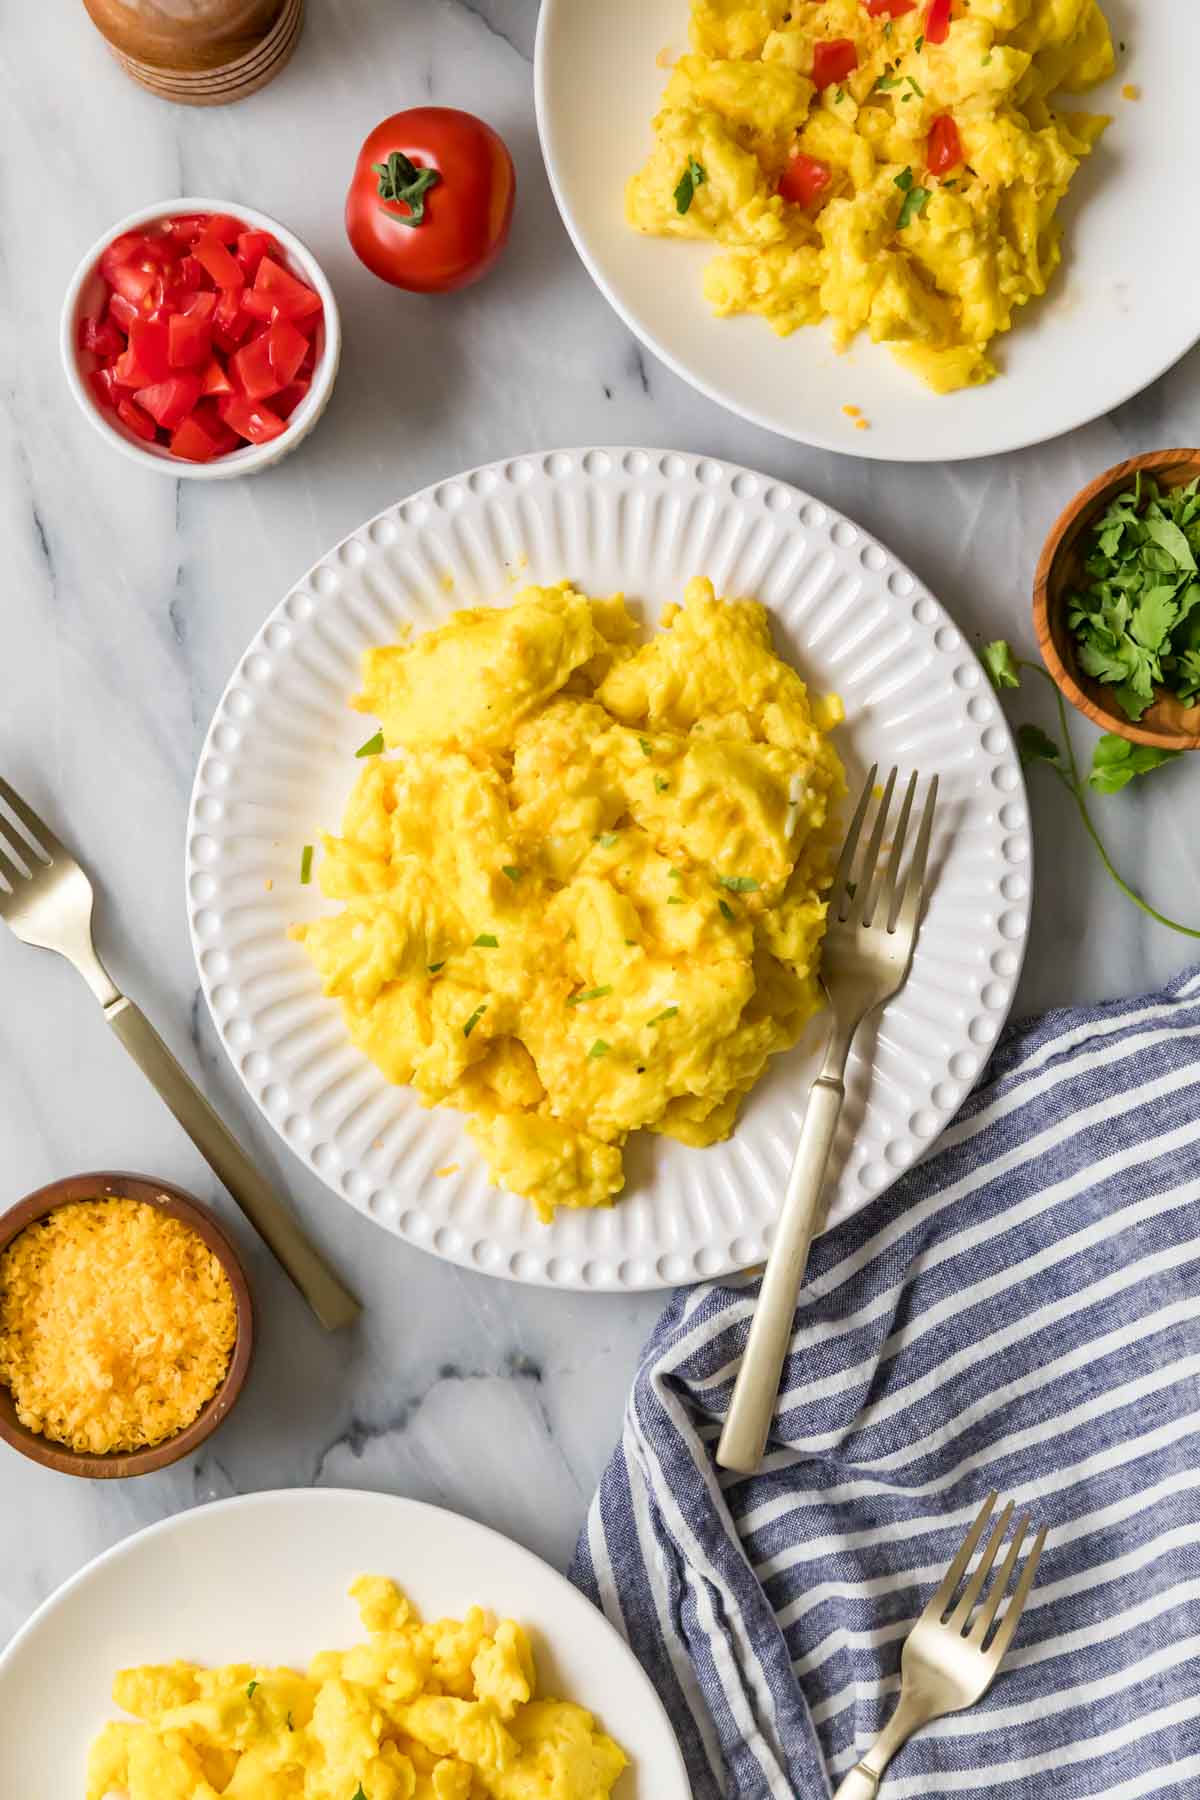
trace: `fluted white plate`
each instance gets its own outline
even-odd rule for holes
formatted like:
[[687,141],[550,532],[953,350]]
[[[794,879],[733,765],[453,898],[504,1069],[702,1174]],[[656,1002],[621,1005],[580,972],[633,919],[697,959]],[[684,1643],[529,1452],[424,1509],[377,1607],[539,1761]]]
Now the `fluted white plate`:
[[531,1632],[542,1693],[584,1704],[627,1751],[631,1765],[613,1789],[613,1800],[687,1800],[691,1789],[663,1704],[624,1640],[578,1590],[539,1558],[491,1529],[437,1507],[385,1494],[333,1489],[296,1489],[241,1496],[193,1508],[143,1530],[99,1556],[48,1599],[0,1655],[0,1741],[3,1745],[3,1800],[82,1800],[87,1747],[107,1719],[121,1715],[111,1700],[112,1675],[121,1667],[179,1659],[217,1666],[234,1660],[304,1668],[317,1650],[360,1642],[363,1630],[347,1587],[360,1572],[390,1575],[428,1619],[461,1614],[473,1603],[521,1620]]
[[299,879],[301,852],[322,827],[336,829],[359,767],[352,754],[370,726],[347,708],[364,648],[441,622],[456,606],[510,598],[519,583],[571,580],[593,595],[623,589],[652,622],[692,575],[708,574],[722,593],[758,597],[771,611],[777,645],[816,690],[841,693],[848,719],[837,740],[853,786],[874,760],[941,776],[931,898],[910,979],[875,1031],[860,1032],[832,1174],[830,1222],[838,1222],[880,1191],[929,1146],[976,1078],[1007,1013],[1026,943],[1032,872],[1026,797],[1010,734],[980,666],[952,621],[908,570],[858,526],[794,488],[713,460],[644,449],[595,449],[516,458],[452,478],[392,507],[331,550],[281,602],[238,664],[208,733],[193,792],[186,856],[189,919],[200,976],[221,1040],[250,1094],[282,1137],[338,1194],[411,1243],[490,1274],[566,1287],[640,1290],[749,1267],[765,1255],[820,1045],[819,1026],[795,1052],[777,1059],[747,1101],[732,1139],[704,1151],[640,1133],[627,1150],[628,1189],[611,1209],[562,1212],[546,1227],[522,1199],[492,1187],[456,1111],[422,1109],[411,1092],[393,1087],[347,1038],[339,1004],[323,998],[314,969],[286,927],[331,907]]
[[[625,225],[624,182],[645,162],[668,73],[656,59],[686,50],[690,0],[541,0],[535,58],[535,92],[541,146],[560,213],[586,268],[628,326],[656,356],[700,391],[755,423],[802,442],[853,455],[896,462],[940,461],[993,454],[1040,442],[1111,412],[1160,376],[1200,339],[1200,234],[1179,226],[1180,148],[1194,136],[1193,76],[1200,67],[1200,7],[1195,0],[1101,0],[1121,49],[1114,78],[1075,104],[1111,115],[1113,122],[1063,202],[1064,262],[1045,298],[1019,310],[1016,328],[992,344],[1002,376],[984,387],[939,397],[862,333],[844,356],[834,350],[827,324],[802,330],[782,341],[759,318],[716,319],[701,292],[701,278],[714,246],[642,236]],[[858,432],[840,409],[855,402],[871,420],[871,430]],[[1122,97],[1129,84],[1141,99]]]

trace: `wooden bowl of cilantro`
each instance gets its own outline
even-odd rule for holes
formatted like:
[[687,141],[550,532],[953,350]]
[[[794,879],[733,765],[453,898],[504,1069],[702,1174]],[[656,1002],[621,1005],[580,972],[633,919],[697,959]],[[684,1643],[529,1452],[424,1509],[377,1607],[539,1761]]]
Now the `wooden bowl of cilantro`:
[[1174,751],[1200,748],[1200,449],[1171,449],[1133,458],[1105,472],[1081,492],[1059,517],[1044,547],[1035,578],[1034,621],[1045,665],[1066,697],[1096,725],[1136,743]]

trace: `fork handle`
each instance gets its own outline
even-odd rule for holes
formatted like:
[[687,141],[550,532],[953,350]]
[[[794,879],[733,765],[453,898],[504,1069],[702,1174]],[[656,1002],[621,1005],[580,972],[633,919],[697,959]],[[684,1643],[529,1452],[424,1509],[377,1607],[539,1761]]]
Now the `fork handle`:
[[874,1800],[879,1790],[879,1780],[875,1775],[860,1765],[856,1765],[847,1775],[837,1789],[833,1800]]
[[103,1010],[113,1031],[272,1251],[323,1326],[332,1330],[351,1323],[362,1310],[355,1299],[325,1263],[285,1205],[166,1046],[142,1011],[127,996],[120,996]]
[[797,1298],[819,1216],[822,1189],[844,1098],[844,1083],[839,1075],[825,1071],[816,1079],[809,1098],[775,1240],[772,1245],[716,1458],[720,1466],[742,1473],[754,1473],[761,1461],[777,1402],[780,1379],[792,1335]]
[[912,1735],[943,1713],[926,1693],[904,1686],[896,1709],[888,1723],[867,1752],[849,1772],[837,1789],[834,1800],[875,1800],[883,1776],[893,1756]]

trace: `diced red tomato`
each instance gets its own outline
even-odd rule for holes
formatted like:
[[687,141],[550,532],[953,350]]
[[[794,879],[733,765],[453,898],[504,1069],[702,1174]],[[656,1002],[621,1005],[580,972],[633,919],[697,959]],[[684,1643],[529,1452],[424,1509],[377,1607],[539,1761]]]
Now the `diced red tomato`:
[[828,165],[797,150],[790,156],[781,176],[778,191],[786,201],[807,208],[828,188],[831,180],[831,169]]
[[200,378],[191,374],[178,374],[156,384],[139,389],[134,396],[137,403],[160,425],[169,430],[177,426],[193,409],[201,394]]
[[118,417],[138,436],[146,441],[151,442],[156,439],[156,429],[154,421],[128,396],[122,396],[117,403]]
[[925,36],[928,43],[936,45],[944,43],[948,37],[952,11],[952,0],[930,0],[925,27]]
[[120,355],[126,346],[124,336],[112,320],[87,318],[81,321],[79,347],[102,357],[109,358]]
[[166,379],[170,372],[168,327],[165,323],[135,317],[131,322],[128,345],[114,365],[116,379],[126,386],[137,387],[149,385]]
[[270,298],[281,314],[294,321],[316,314],[321,310],[321,300],[316,292],[284,270],[271,256],[264,255],[260,261],[254,284],[257,292]]
[[190,461],[205,462],[212,460],[216,452],[216,445],[214,441],[194,417],[190,416],[182,421],[172,434],[169,446],[173,454]]
[[231,215],[187,215],[121,235],[101,253],[95,305],[78,326],[79,349],[100,363],[86,373],[98,406],[115,411],[128,430],[142,441],[157,443],[185,461],[204,462],[277,437],[310,389],[323,311],[320,296],[283,266],[283,251],[270,232],[249,229]]
[[916,9],[917,0],[865,0],[867,13],[872,17],[887,16],[893,18],[902,16]]
[[277,378],[278,386],[285,387],[294,379],[308,351],[308,339],[286,318],[277,318],[269,327],[266,334],[270,365]]
[[291,382],[274,397],[273,408],[282,418],[288,419],[311,389],[311,382],[306,379],[299,379]]
[[812,80],[819,91],[834,83],[842,81],[858,67],[858,58],[856,46],[851,39],[837,39],[818,42],[814,47]]
[[211,331],[208,322],[192,314],[178,313],[171,317],[168,324],[169,342],[169,360],[172,367],[178,369],[194,369],[206,364],[211,355]]
[[227,372],[218,359],[213,356],[202,373],[202,395],[220,395],[235,392],[234,385]]
[[280,435],[285,429],[285,422],[271,409],[245,395],[234,394],[220,403],[222,416],[227,424],[242,437],[255,444],[265,443]]
[[239,262],[219,240],[210,234],[205,234],[196,241],[193,253],[220,289],[240,288],[245,285],[246,275]]
[[253,230],[239,233],[236,252],[238,260],[246,274],[247,281],[253,281],[260,261],[264,254],[272,254],[278,256],[279,248],[273,236],[265,231]]
[[942,175],[966,161],[960,135],[955,119],[947,113],[936,117],[929,132],[927,151],[927,166],[931,174]]

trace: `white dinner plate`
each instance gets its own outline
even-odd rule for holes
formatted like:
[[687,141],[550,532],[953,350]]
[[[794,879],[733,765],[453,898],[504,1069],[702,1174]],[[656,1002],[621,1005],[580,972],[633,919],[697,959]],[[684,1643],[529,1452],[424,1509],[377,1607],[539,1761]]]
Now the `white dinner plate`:
[[570,579],[592,595],[624,590],[652,622],[692,575],[708,574],[722,593],[755,596],[771,609],[777,645],[817,690],[841,693],[848,720],[836,739],[854,785],[873,761],[941,775],[933,892],[910,979],[875,1033],[860,1033],[832,1172],[830,1220],[840,1220],[885,1186],[932,1142],[977,1075],[1010,1005],[1027,932],[1032,856],[1023,783],[1008,729],[976,659],[944,611],[886,549],[823,503],[746,470],[669,451],[595,449],[516,458],[450,479],[389,509],[329,553],[279,605],[238,664],[211,726],[194,787],[187,846],[188,912],[201,981],[227,1054],[268,1120],[334,1191],[410,1242],[476,1269],[525,1281],[599,1289],[659,1287],[752,1265],[765,1255],[823,1033],[777,1060],[749,1098],[731,1140],[703,1151],[640,1133],[627,1150],[628,1188],[612,1208],[561,1212],[547,1227],[524,1200],[490,1186],[458,1112],[422,1109],[412,1092],[393,1087],[348,1039],[339,1004],[324,998],[309,959],[287,936],[288,923],[331,909],[316,886],[299,883],[302,847],[339,824],[370,722],[348,709],[364,648],[443,621],[457,606],[510,599],[520,584]]
[[539,1693],[583,1704],[625,1749],[632,1764],[613,1789],[614,1800],[690,1800],[682,1758],[659,1696],[621,1636],[566,1579],[528,1551],[486,1527],[440,1508],[384,1494],[332,1489],[299,1489],[242,1496],[192,1509],[141,1531],[97,1558],[46,1601],[0,1656],[0,1756],[5,1800],[82,1800],[87,1746],[107,1719],[122,1716],[111,1700],[112,1676],[123,1666],[181,1660],[213,1665],[241,1661],[303,1668],[317,1650],[349,1646],[365,1636],[347,1586],[360,1573],[390,1575],[428,1619],[460,1615],[473,1603],[516,1618],[530,1630],[539,1671]]
[[[613,306],[647,347],[700,391],[754,422],[806,444],[899,463],[956,459],[1003,452],[1045,440],[1106,414],[1154,381],[1200,339],[1200,236],[1186,225],[1186,147],[1193,137],[1194,76],[1200,69],[1200,7],[1195,0],[1102,0],[1116,39],[1127,45],[1113,80],[1074,104],[1111,114],[1114,121],[1094,156],[1084,163],[1060,212],[1066,227],[1064,262],[1046,299],[1020,310],[1018,327],[992,345],[1003,374],[984,388],[938,397],[862,335],[843,357],[833,350],[827,325],[800,330],[784,341],[760,318],[715,319],[703,298],[699,279],[715,247],[640,236],[623,223],[623,184],[644,163],[667,72],[655,61],[661,51],[687,48],[688,0],[541,0],[534,87],[543,153],[560,211],[586,267]],[[856,403],[872,422],[870,431],[856,431],[841,408]],[[1122,99],[1123,84],[1137,86],[1141,100]]]

